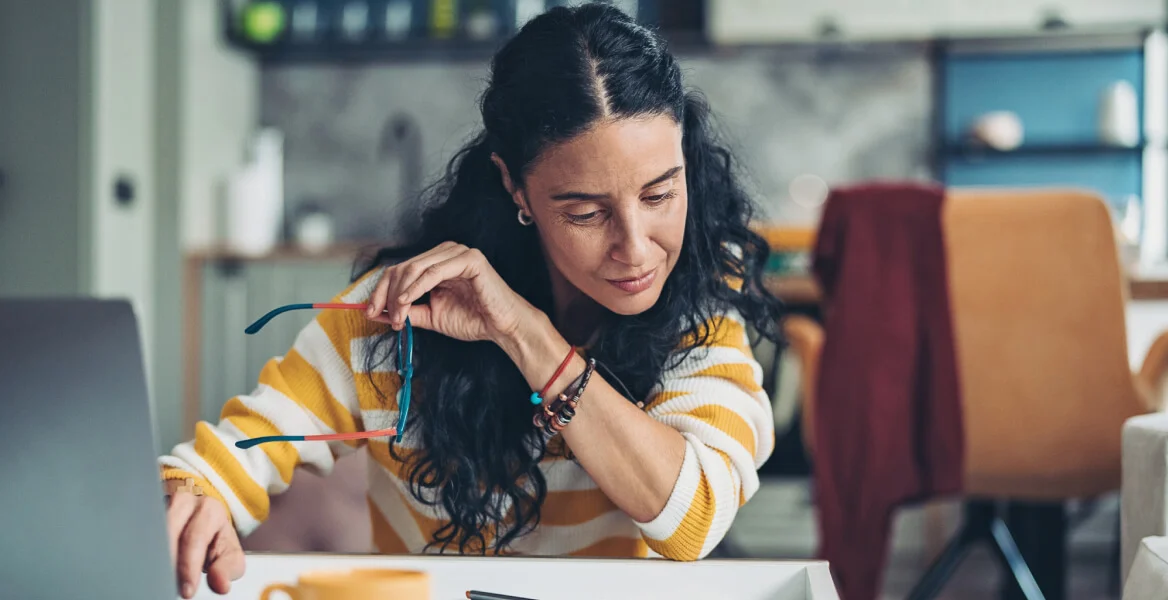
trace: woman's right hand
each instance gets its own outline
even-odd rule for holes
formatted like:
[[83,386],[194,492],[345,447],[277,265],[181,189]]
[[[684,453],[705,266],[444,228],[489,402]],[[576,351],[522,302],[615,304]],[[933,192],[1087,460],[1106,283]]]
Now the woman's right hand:
[[182,598],[191,599],[198,588],[202,574],[206,572],[209,588],[217,594],[226,594],[230,590],[231,582],[243,576],[245,567],[245,557],[237,534],[230,520],[226,508],[221,501],[209,496],[197,496],[187,491],[174,491],[169,498],[167,513],[167,523],[171,557]]

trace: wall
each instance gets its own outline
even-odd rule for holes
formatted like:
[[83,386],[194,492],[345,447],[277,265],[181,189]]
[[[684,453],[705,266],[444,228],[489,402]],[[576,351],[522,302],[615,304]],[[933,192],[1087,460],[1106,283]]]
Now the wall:
[[[78,0],[64,4],[0,2],[0,118],[0,212],[0,297],[72,295],[88,291],[92,277],[92,264],[87,258],[91,242],[90,207],[80,199],[89,189],[92,148],[88,98],[92,95],[91,66],[88,57],[93,34],[91,19],[92,4]],[[35,61],[27,59],[32,50],[39,52]],[[43,44],[46,39],[57,40],[52,44]]]
[[246,141],[254,131],[258,118],[259,69],[250,56],[227,47],[223,39],[217,2],[206,0],[182,2],[181,95],[181,170],[179,187],[181,211],[181,241],[185,249],[206,247],[215,243],[219,236],[219,219],[222,187],[229,175],[243,163]]
[[154,240],[154,330],[156,334],[153,356],[153,396],[155,400],[155,418],[160,452],[167,452],[184,437],[182,403],[183,395],[182,328],[184,317],[184,302],[179,218],[180,210],[179,196],[181,111],[180,96],[182,31],[185,0],[161,0],[156,3],[154,35],[155,53],[155,130],[154,177],[156,190]]
[[[768,217],[788,222],[810,224],[819,214],[790,200],[787,187],[800,174],[815,174],[832,184],[872,178],[928,178],[932,81],[927,52],[922,47],[910,45],[823,51],[811,49],[751,49],[724,56],[681,56],[687,83],[704,91],[748,172],[748,180]],[[400,200],[416,187],[409,174],[417,170],[422,184],[432,181],[456,149],[474,132],[479,120],[476,103],[488,73],[482,63],[419,62],[360,66],[306,65],[264,67],[260,85],[260,122],[284,129],[288,214],[307,203],[323,204],[337,217],[339,235],[352,238],[395,238],[410,206]],[[415,167],[397,157],[421,156]]]
[[[156,6],[154,0],[102,0],[93,4],[93,41],[92,103],[89,107],[94,129],[93,169],[91,174],[93,247],[89,257],[94,278],[91,292],[98,297],[130,298],[138,317],[144,360],[149,374],[154,360],[153,277],[155,195],[153,169],[154,141],[154,43],[153,28]],[[127,201],[118,200],[114,183],[123,181],[132,185],[132,197]],[[153,383],[152,373],[147,379]]]

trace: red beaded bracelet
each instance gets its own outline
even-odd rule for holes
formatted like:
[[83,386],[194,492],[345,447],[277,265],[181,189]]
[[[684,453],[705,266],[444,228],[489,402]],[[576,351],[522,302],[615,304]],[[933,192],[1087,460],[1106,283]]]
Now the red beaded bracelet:
[[569,351],[554,374],[549,380],[542,390],[533,393],[530,399],[533,405],[538,405],[542,403],[548,392],[553,384],[560,376],[566,368],[575,352],[575,347],[570,347]]

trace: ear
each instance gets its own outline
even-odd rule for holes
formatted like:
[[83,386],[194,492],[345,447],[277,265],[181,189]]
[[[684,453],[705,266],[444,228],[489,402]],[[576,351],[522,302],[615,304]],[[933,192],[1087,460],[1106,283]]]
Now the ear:
[[490,157],[492,162],[500,172],[503,184],[509,194],[514,195],[515,191],[512,179],[506,166],[499,156],[495,153],[492,153]]
[[491,153],[491,161],[499,171],[504,186],[507,192],[511,195],[516,206],[521,209],[528,210],[525,205],[521,197],[522,194],[520,190],[517,190],[506,166],[502,160],[496,153]]

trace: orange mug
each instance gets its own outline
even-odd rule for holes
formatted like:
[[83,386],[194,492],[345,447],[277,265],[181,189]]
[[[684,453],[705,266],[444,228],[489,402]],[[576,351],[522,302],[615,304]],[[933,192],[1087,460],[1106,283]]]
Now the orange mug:
[[274,592],[282,592],[292,600],[430,600],[429,577],[426,572],[389,569],[354,569],[337,571],[311,571],[300,574],[295,585],[280,583],[270,584],[262,592],[260,600],[270,600]]

